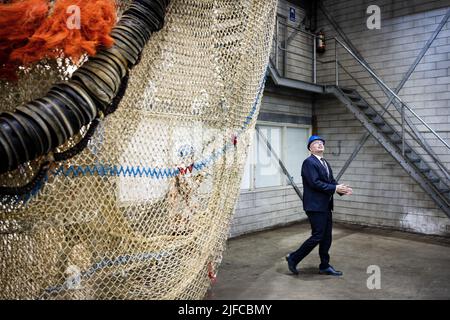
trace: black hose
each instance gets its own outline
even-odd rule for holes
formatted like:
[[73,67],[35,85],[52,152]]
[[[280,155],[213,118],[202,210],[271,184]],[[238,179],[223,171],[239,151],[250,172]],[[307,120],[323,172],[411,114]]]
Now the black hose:
[[[72,157],[86,147],[87,143],[98,125],[98,115],[100,111],[107,115],[115,111],[126,90],[128,82],[128,69],[139,62],[145,43],[149,40],[151,33],[160,30],[164,24],[164,14],[169,4],[170,0],[135,0],[123,14],[121,19],[111,33],[116,42],[111,48],[99,50],[98,54],[90,59],[74,73],[71,79],[67,82],[55,85],[45,97],[31,101],[20,107],[13,113],[0,113],[0,174],[15,169],[20,165],[44,155],[65,143],[85,126],[91,124],[87,134],[76,147],[55,156],[55,161],[61,161]],[[0,187],[0,194],[8,194],[31,189],[29,185],[22,187]],[[43,174],[38,174],[33,181],[39,178]]]

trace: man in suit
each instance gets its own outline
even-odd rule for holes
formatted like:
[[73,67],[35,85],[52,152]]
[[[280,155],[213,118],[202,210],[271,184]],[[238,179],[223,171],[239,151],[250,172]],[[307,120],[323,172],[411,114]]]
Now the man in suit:
[[303,207],[308,217],[312,231],[311,237],[302,244],[298,250],[289,254],[286,258],[289,270],[294,274],[298,274],[297,264],[304,258],[319,244],[319,254],[321,262],[319,268],[319,273],[328,275],[341,276],[343,273],[334,269],[329,263],[330,260],[329,251],[332,241],[332,221],[333,199],[334,192],[340,195],[352,195],[352,189],[348,186],[336,182],[329,164],[323,157],[325,140],[318,136],[314,135],[309,138],[307,146],[312,155],[304,161],[302,167],[302,178],[304,190],[303,201]]

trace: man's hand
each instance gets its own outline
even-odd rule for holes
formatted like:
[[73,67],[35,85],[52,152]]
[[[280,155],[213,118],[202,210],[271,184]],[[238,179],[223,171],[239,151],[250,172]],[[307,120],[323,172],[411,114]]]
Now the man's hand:
[[336,185],[336,192],[340,194],[345,194],[346,190],[346,186],[343,184],[338,184],[340,185]]
[[351,187],[349,186],[347,186],[347,190],[346,195],[352,195],[353,191]]
[[346,185],[342,184],[338,185],[336,185],[336,192],[341,195],[351,195],[353,192],[352,188]]

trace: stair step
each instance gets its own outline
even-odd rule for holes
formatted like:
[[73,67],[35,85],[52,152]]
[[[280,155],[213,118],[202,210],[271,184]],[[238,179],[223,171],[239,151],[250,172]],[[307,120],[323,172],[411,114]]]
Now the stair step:
[[392,128],[391,128],[387,126],[383,126],[381,130],[381,132],[382,132],[389,135],[395,132],[394,131]]
[[347,91],[349,92],[344,92],[345,96],[346,96],[351,99],[354,100],[361,100],[361,96],[359,95],[357,91]]
[[364,112],[369,118],[373,118],[377,116],[377,112],[372,109],[368,109],[370,108],[366,109]]
[[368,109],[369,107],[369,106],[364,100],[360,100],[358,101],[352,102],[353,104],[362,109]]
[[406,157],[411,163],[413,163],[417,164],[421,162],[422,160],[416,155],[411,152],[407,154]]
[[450,193],[450,188],[438,188],[439,192],[443,194]]
[[340,89],[346,94],[353,94],[355,91],[355,89],[343,88]]
[[355,90],[345,89],[341,91],[345,92],[343,93],[349,97],[358,97],[358,98],[360,97],[357,91]]
[[396,133],[393,134],[389,136],[389,137],[391,141],[395,144],[400,144],[402,143],[402,139],[401,136],[400,136]]
[[433,175],[435,174],[430,173],[432,174],[426,174],[427,179],[431,182],[434,183],[438,183],[440,182],[440,178],[439,178],[435,176]]
[[378,126],[384,126],[386,124],[384,120],[379,116],[376,116],[376,117],[372,119],[372,123]]
[[362,101],[362,100],[359,96],[351,95],[347,95],[353,103]]

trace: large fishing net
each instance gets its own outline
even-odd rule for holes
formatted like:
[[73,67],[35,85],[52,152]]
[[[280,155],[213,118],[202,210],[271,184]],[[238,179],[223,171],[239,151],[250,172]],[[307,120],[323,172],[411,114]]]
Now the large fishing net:
[[[43,163],[49,162],[44,178],[24,195],[1,194],[0,233],[0,299],[202,299],[218,271],[240,185],[242,172],[261,100],[275,17],[276,0],[172,0],[168,8],[163,29],[151,35],[137,64],[129,71],[128,86],[116,110],[99,121],[87,145],[80,153],[64,161],[56,161],[47,154],[0,175],[0,186],[7,187],[26,185],[38,175]],[[41,62],[29,70],[21,70],[17,84],[2,83],[0,111],[14,111],[20,104],[45,95],[55,81],[68,81],[68,71],[77,68],[65,60],[57,62]],[[54,152],[62,152],[76,145],[89,130],[88,124]],[[133,1],[119,1],[124,9]]]

